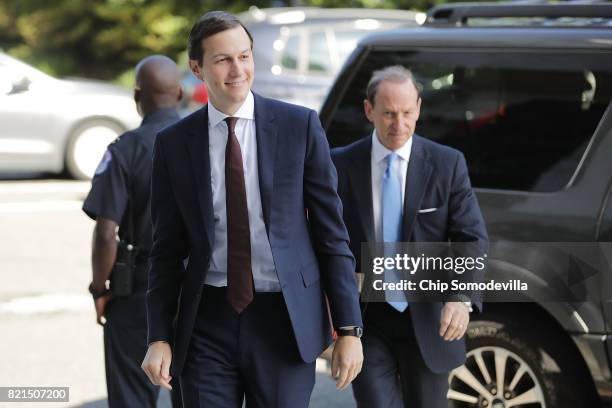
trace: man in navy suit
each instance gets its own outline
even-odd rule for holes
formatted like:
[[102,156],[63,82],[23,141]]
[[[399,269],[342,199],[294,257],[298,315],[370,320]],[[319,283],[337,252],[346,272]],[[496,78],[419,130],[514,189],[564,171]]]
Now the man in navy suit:
[[[365,115],[375,128],[372,134],[348,146],[333,150],[332,156],[338,172],[339,195],[345,205],[343,216],[349,232],[351,247],[360,269],[361,242],[471,242],[482,252],[487,248],[486,231],[476,198],[472,190],[464,157],[460,152],[417,136],[414,132],[421,106],[420,87],[410,71],[399,65],[374,72],[367,88],[367,98],[364,102]],[[448,373],[465,361],[465,346],[463,338],[472,308],[481,309],[481,302],[475,295],[455,294],[443,302],[408,302],[406,298],[393,298],[386,301],[364,303],[363,370],[353,383],[353,391],[359,407],[402,407],[447,408]],[[466,272],[460,280],[479,281],[482,276]]]
[[210,104],[157,134],[153,164],[151,208],[155,238],[151,252],[147,300],[149,348],[142,366],[152,382],[169,388],[171,377],[180,377],[185,407],[241,407],[245,397],[247,407],[307,407],[314,384],[316,358],[331,342],[331,323],[340,334],[331,366],[339,388],[345,388],[360,371],[363,358],[360,337],[362,324],[354,268],[354,259],[349,249],[340,200],[336,192],[337,178],[324,132],[315,111],[258,96],[250,91],[254,72],[251,35],[235,16],[224,12],[208,12],[193,26],[189,39],[189,62],[192,72],[206,83]]

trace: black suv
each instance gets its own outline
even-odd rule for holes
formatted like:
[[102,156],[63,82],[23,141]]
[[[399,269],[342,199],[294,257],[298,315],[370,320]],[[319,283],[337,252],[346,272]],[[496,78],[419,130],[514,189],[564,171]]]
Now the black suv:
[[[472,179],[493,245],[524,242],[598,244],[612,241],[612,4],[517,4],[459,3],[432,8],[424,27],[400,29],[367,37],[359,43],[337,78],[319,114],[332,147],[343,146],[369,134],[372,129],[363,112],[366,84],[374,70],[397,64],[409,67],[424,86],[422,110],[416,133],[464,152]],[[560,296],[549,301],[486,303],[482,314],[473,316],[467,335],[468,357],[466,364],[450,373],[449,403],[450,407],[587,408],[600,406],[602,400],[612,398],[611,356],[612,350],[612,303],[603,300],[612,298],[612,293],[604,293],[599,301],[567,300]],[[540,248],[523,245],[521,252],[526,263],[491,261],[488,272],[502,276],[527,276],[535,282],[550,273]],[[612,250],[603,254],[612,263]]]

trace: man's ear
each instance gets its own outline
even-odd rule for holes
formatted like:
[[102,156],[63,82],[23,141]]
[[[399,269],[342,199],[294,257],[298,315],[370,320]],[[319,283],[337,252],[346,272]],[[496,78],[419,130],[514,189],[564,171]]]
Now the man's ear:
[[198,79],[203,80],[204,80],[202,75],[203,75],[201,66],[199,65],[198,61],[189,59],[189,67],[191,71]]
[[373,110],[374,108],[370,101],[368,99],[364,99],[363,103],[364,105],[364,111],[366,116],[369,121],[373,123],[374,122],[373,117]]

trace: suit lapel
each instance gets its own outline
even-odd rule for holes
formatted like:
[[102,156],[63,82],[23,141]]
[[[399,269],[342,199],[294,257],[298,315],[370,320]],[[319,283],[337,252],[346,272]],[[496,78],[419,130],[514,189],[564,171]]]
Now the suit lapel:
[[355,201],[358,207],[359,216],[364,234],[367,242],[375,242],[374,227],[373,209],[371,165],[371,137],[366,137],[357,147],[355,160],[354,161],[355,166],[354,170],[348,173],[351,186],[351,190],[355,192]]
[[187,146],[196,183],[199,206],[202,213],[203,227],[205,231],[209,246],[211,249],[214,243],[214,220],[212,197],[211,175],[209,145],[208,120],[208,110],[206,105],[194,114],[193,120],[191,125],[188,129]]
[[260,192],[264,221],[269,235],[270,214],[271,200],[273,189],[275,154],[278,130],[275,121],[273,109],[267,107],[268,103],[265,98],[253,93],[254,97],[255,123],[256,129],[257,152]]
[[431,166],[427,159],[427,154],[423,146],[423,140],[415,134],[413,137],[413,143],[406,176],[405,195],[403,211],[402,241],[409,243],[414,226],[415,219],[428,183],[432,170]]

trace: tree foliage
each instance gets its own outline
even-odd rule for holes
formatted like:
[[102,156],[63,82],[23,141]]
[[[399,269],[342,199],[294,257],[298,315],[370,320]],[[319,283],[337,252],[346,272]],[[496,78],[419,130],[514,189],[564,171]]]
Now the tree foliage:
[[219,0],[0,0],[0,49],[51,74],[61,76],[79,76],[106,79],[116,78],[132,67],[142,58],[153,53],[165,54],[177,60],[186,48],[186,40],[193,21],[208,10],[221,9],[236,13],[246,10],[250,6],[264,7],[288,5],[335,7],[367,7],[413,9],[423,10],[442,0],[290,0],[286,2],[275,0],[258,0],[254,2],[234,0],[229,8],[227,3]]

